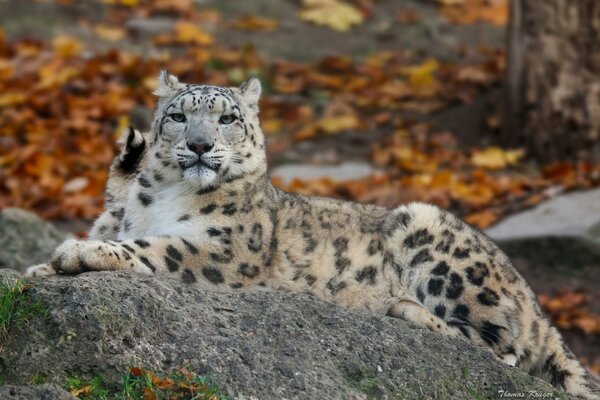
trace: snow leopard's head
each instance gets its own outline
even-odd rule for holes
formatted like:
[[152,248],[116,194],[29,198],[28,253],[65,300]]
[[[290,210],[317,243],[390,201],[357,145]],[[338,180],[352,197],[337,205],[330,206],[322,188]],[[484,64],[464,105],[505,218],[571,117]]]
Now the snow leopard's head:
[[266,169],[264,146],[264,138],[259,126],[258,113],[258,103],[261,91],[260,82],[255,78],[251,78],[239,87],[222,87],[179,83],[178,78],[164,71],[159,75],[159,85],[155,93],[160,98],[155,113],[149,150],[154,157],[161,159],[162,167],[179,171],[181,179],[199,188],[217,186],[220,182],[232,180],[251,173],[260,172]]

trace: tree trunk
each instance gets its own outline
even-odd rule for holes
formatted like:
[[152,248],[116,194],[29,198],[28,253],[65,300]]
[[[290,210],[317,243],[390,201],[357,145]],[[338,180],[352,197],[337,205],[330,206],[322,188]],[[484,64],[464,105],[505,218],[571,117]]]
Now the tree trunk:
[[600,161],[600,43],[600,0],[511,0],[511,17],[508,30],[507,107],[503,122],[503,137],[505,146],[524,146],[531,155],[545,162],[557,160],[575,160]]

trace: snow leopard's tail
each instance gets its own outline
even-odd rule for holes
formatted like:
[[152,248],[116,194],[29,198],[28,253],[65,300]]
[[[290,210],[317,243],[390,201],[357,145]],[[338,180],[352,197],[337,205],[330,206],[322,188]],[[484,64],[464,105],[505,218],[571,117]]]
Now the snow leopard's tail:
[[538,336],[541,340],[536,344],[538,357],[535,357],[529,371],[533,375],[538,376],[550,382],[553,386],[566,392],[580,397],[586,399],[593,399],[600,400],[600,383],[594,379],[591,375],[578,361],[566,345],[557,329],[545,319],[541,321],[540,331],[545,331],[545,334]]

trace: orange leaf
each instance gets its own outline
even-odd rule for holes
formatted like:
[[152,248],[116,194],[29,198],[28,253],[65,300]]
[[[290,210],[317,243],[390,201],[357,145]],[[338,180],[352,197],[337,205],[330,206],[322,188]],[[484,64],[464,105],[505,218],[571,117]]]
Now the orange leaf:
[[593,334],[600,333],[600,319],[599,317],[589,314],[578,318],[573,321],[573,325],[581,330],[588,335]]
[[213,37],[209,34],[203,31],[200,27],[195,24],[188,22],[182,22],[177,22],[174,28],[176,40],[177,42],[185,44],[208,45],[213,44]]
[[486,210],[484,211],[468,215],[465,217],[465,221],[470,224],[474,225],[480,229],[484,229],[489,227],[493,225],[498,219],[498,214],[491,210]]
[[145,400],[155,400],[157,399],[156,395],[152,389],[145,387],[143,390],[143,395],[142,399]]
[[242,30],[257,31],[272,31],[276,29],[279,25],[278,21],[269,18],[252,15],[246,15],[240,17],[232,24],[234,28]]
[[92,388],[91,385],[87,385],[79,389],[72,389],[70,392],[72,396],[77,397],[83,394],[87,394],[91,393]]

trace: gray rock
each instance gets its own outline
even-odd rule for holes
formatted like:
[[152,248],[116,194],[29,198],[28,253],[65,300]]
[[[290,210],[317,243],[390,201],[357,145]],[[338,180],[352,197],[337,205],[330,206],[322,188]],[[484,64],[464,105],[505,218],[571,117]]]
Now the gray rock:
[[16,386],[12,385],[0,386],[0,399],[5,400],[33,400],[37,399],[42,400],[68,400],[77,399],[71,395],[71,394],[54,384],[44,384],[40,385]]
[[371,175],[377,171],[370,164],[358,162],[343,162],[337,165],[321,165],[299,164],[286,164],[275,167],[271,173],[272,176],[281,178],[284,183],[288,183],[295,178],[304,179],[314,179],[324,177],[330,177],[336,180],[344,180],[357,179]]
[[[58,276],[43,280],[32,280],[31,296],[49,310],[48,318],[31,318],[30,323],[11,330],[9,340],[0,356],[0,376],[7,384],[28,385],[35,376],[47,376],[49,381],[61,385],[70,374],[89,377],[100,375],[110,385],[119,386],[128,365],[144,366],[155,372],[166,372],[181,366],[200,374],[212,374],[217,384],[234,398],[284,399],[340,399],[395,398],[412,399],[473,398],[495,398],[498,390],[554,392],[547,383],[496,361],[488,351],[476,348],[464,341],[439,335],[397,319],[364,311],[348,310],[306,295],[264,290],[235,290],[184,284],[172,277],[146,277],[123,272],[94,272],[72,277]],[[0,278],[8,272],[0,270]]]
[[150,18],[132,18],[127,21],[126,26],[127,29],[136,34],[152,36],[162,33],[169,32],[172,28],[174,24],[174,20],[170,18],[165,18],[154,17]]
[[531,209],[512,215],[486,231],[492,239],[501,240],[552,236],[557,237],[595,236],[600,240],[600,230],[597,229],[600,224],[600,189],[591,190],[560,195],[542,203]]
[[527,277],[535,288],[538,281],[544,290],[549,290],[550,284],[553,280],[576,279],[575,287],[588,287],[587,282],[600,275],[600,189],[586,191],[570,193],[557,196],[531,209],[520,212],[510,216],[486,231],[512,259],[517,268]]
[[56,247],[62,242],[70,236],[58,230],[51,224],[41,219],[31,212],[15,208],[8,208],[0,211],[0,268],[11,268],[22,272],[29,266],[47,261]]

